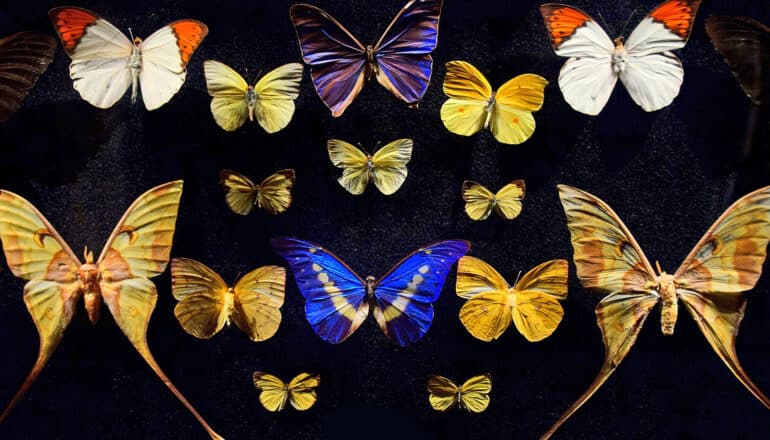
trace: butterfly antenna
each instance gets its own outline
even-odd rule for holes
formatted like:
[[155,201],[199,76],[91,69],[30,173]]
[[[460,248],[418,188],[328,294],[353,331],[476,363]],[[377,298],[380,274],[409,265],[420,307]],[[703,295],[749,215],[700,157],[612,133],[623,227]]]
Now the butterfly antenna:
[[605,29],[609,30],[611,35],[615,35],[614,31],[612,29],[605,20],[600,12],[599,11],[598,15],[604,25]]
[[633,10],[633,11],[626,20],[620,32],[619,36],[622,36],[624,33],[628,24],[633,16],[637,13],[638,9],[639,8],[637,8]]
[[663,272],[659,263],[660,262],[656,260],[656,267],[659,275],[663,273]]
[[519,271],[515,280],[514,285],[515,287],[516,283],[517,285],[520,278],[522,271]]
[[132,42],[134,42],[135,38],[132,32],[132,31],[131,27],[128,27],[129,34]]

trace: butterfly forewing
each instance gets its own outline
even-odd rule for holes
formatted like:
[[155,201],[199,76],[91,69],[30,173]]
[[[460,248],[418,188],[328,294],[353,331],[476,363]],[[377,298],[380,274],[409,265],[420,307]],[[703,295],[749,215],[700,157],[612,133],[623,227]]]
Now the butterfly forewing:
[[309,409],[317,402],[317,395],[316,388],[320,386],[320,375],[305,373],[301,373],[291,380],[288,386],[289,392],[289,401],[294,408],[300,411],[304,411]]
[[765,91],[770,89],[770,28],[761,23],[746,17],[711,16],[706,19],[706,31],[718,52],[722,55],[747,95],[757,104],[762,102]]
[[228,317],[225,297],[228,289],[227,285],[218,274],[200,262],[185,258],[174,258],[171,262],[171,272],[172,294],[179,303],[174,307],[174,313],[181,326],[190,334],[198,338],[209,339],[221,330],[225,324]]
[[0,90],[0,122],[6,121],[14,112],[20,108],[27,94],[39,77],[43,74],[54,57],[56,46],[56,40],[48,35],[34,32],[19,32],[4,38],[0,39],[0,81],[4,85]]
[[242,277],[233,288],[234,294],[234,306],[232,317],[236,325],[254,341],[263,341],[272,337],[277,331],[282,318],[280,308],[283,304],[284,298],[286,274],[284,268],[270,265],[261,267],[250,272]]

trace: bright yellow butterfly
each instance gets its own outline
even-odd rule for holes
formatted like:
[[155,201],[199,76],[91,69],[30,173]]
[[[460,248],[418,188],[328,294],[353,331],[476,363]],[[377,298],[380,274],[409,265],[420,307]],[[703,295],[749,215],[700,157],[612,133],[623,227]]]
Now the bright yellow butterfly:
[[460,310],[460,320],[469,332],[478,339],[489,342],[500,337],[513,321],[519,332],[531,342],[543,340],[552,334],[561,321],[564,311],[559,301],[567,298],[568,261],[559,259],[547,261],[530,270],[511,287],[507,282],[492,266],[475,257],[466,256],[459,259],[456,287],[457,295],[468,300]]
[[445,411],[457,405],[471,412],[480,413],[486,410],[490,403],[490,399],[489,395],[492,388],[491,376],[487,374],[471,377],[460,388],[448,378],[437,375],[430,375],[428,379],[427,386],[429,397],[429,402],[433,409],[437,411]]
[[488,127],[499,142],[507,144],[520,144],[530,138],[535,130],[535,121],[532,113],[541,109],[544,99],[544,88],[549,82],[542,77],[534,74],[523,74],[511,79],[494,92],[486,78],[472,65],[463,61],[452,61],[446,64],[447,71],[443,86],[444,93],[450,98],[441,106],[441,119],[448,130],[453,133],[466,136],[475,134]]
[[347,142],[331,138],[327,143],[329,156],[334,166],[343,169],[343,175],[337,180],[346,190],[355,195],[362,194],[370,181],[385,195],[391,195],[399,189],[407,177],[408,172],[406,166],[411,158],[413,143],[412,139],[398,139],[387,144],[372,155],[365,153],[358,148]]
[[525,182],[522,180],[516,180],[506,185],[495,194],[482,185],[474,181],[465,180],[463,184],[462,193],[464,201],[466,202],[465,209],[466,214],[473,220],[479,221],[487,219],[493,210],[504,219],[511,220],[515,219],[520,213],[522,208],[522,200],[525,195]]
[[662,334],[672,335],[677,321],[680,301],[693,318],[711,347],[734,375],[764,406],[770,409],[770,400],[747,375],[740,365],[736,350],[736,340],[748,297],[742,293],[755,287],[761,274],[770,238],[770,185],[743,196],[727,209],[707,231],[672,275],[662,271],[659,264],[655,270],[626,226],[608,204],[591,194],[571,186],[559,185],[558,189],[571,237],[577,274],[583,287],[608,294],[599,303],[595,311],[605,347],[605,358],[597,376],[589,387],[541,438],[546,440],[599,389],[629,353],[647,317],[656,305],[660,304]]
[[300,411],[304,411],[309,409],[317,402],[317,394],[315,388],[320,387],[320,375],[316,374],[302,373],[295,377],[287,384],[277,377],[267,373],[261,372],[253,372],[253,379],[254,386],[261,391],[259,399],[264,408],[272,412],[280,411],[284,408],[287,401],[296,409]]
[[294,101],[299,95],[299,88],[303,70],[302,64],[296,63],[285,64],[267,73],[253,86],[249,85],[240,74],[221,62],[206,59],[204,63],[204,72],[209,95],[213,97],[210,107],[215,120],[220,127],[228,131],[233,131],[241,127],[245,122],[247,117],[251,122],[255,119],[266,132],[274,133],[286,127],[291,120],[295,109]]
[[94,324],[99,320],[102,300],[108,308],[118,326],[133,346],[160,379],[195,417],[213,439],[221,439],[171,382],[154,359],[147,342],[147,328],[157,300],[156,285],[149,279],[164,273],[170,255],[183,185],[181,180],[166,183],[149,190],[136,199],[126,211],[107,240],[99,257],[94,258],[93,252],[84,249],[84,262],[80,260],[51,224],[30,202],[11,192],[0,190],[0,238],[9,268],[14,275],[27,281],[24,290],[23,299],[39,333],[40,343],[38,357],[31,371],[0,417],[0,424],[37,378],[60,342],[77,309],[78,302],[82,299],[90,321]]
[[250,272],[241,278],[233,287],[229,287],[218,274],[200,262],[185,258],[174,258],[171,262],[172,295],[179,301],[174,310],[175,315],[180,324],[189,334],[202,339],[209,339],[221,330],[225,324],[230,324],[230,318],[253,341],[265,341],[275,334],[281,321],[280,308],[284,303],[285,280],[286,276],[284,267],[274,266],[264,266]]
[[292,191],[296,178],[294,170],[290,169],[278,171],[264,179],[259,185],[254,184],[247,176],[232,170],[220,170],[220,182],[225,191],[225,197],[227,205],[235,214],[247,215],[255,205],[264,209],[271,214],[277,214],[285,212],[290,206],[292,201]]

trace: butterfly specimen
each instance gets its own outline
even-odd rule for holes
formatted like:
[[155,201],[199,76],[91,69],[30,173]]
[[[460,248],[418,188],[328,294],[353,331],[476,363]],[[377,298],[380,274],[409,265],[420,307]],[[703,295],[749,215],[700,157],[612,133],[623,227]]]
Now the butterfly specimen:
[[472,377],[459,387],[452,381],[445,377],[437,375],[429,375],[427,386],[429,397],[429,402],[432,408],[437,411],[445,411],[459,404],[460,407],[474,413],[480,413],[486,410],[489,405],[490,401],[489,395],[492,388],[491,376],[487,374]]
[[288,401],[296,410],[303,411],[310,409],[317,402],[317,394],[315,389],[320,385],[320,375],[316,374],[302,373],[295,377],[287,384],[277,377],[267,373],[261,372],[253,372],[253,384],[260,392],[259,399],[264,408],[272,412],[282,411]]
[[450,61],[446,66],[447,72],[443,85],[444,93],[450,98],[441,106],[441,118],[445,126],[450,132],[465,136],[473,135],[488,127],[499,142],[507,144],[520,144],[530,138],[535,130],[535,121],[532,113],[541,109],[544,99],[544,89],[548,82],[545,78],[534,74],[522,74],[506,82],[497,91],[493,91],[485,76],[471,64],[464,61]]
[[258,268],[246,274],[231,287],[215,272],[200,262],[185,258],[173,258],[171,264],[172,294],[179,302],[174,309],[174,313],[181,326],[190,334],[201,339],[209,339],[220,331],[232,319],[239,328],[253,341],[264,341],[272,337],[277,331],[281,321],[280,308],[284,303],[285,282],[286,274],[284,268],[277,266],[266,266]]
[[245,215],[249,214],[256,205],[271,214],[279,214],[285,212],[292,203],[292,191],[295,181],[295,172],[291,168],[278,171],[264,179],[259,185],[255,185],[247,176],[231,170],[220,170],[220,181],[225,191],[225,199],[228,206],[235,214]]
[[291,20],[295,28],[304,61],[311,67],[311,76],[315,89],[334,117],[340,116],[360,92],[365,81],[375,77],[379,83],[401,100],[413,106],[419,103],[428,87],[432,71],[432,60],[430,53],[436,48],[442,0],[411,0],[398,13],[375,45],[364,46],[353,35],[328,13],[312,5],[302,4],[293,5],[290,9]]
[[71,57],[70,72],[74,87],[80,94],[82,98],[94,106],[103,109],[110,108],[126,93],[127,89],[131,88],[131,104],[135,103],[140,87],[143,101],[147,110],[154,110],[165,104],[178,92],[186,78],[186,66],[192,55],[208,32],[207,25],[195,20],[178,20],[163,27],[144,40],[132,35],[130,39],[113,25],[93,12],[78,7],[60,7],[49,10],[49,17],[67,53]]
[[368,315],[371,306],[376,321],[386,335],[399,346],[404,347],[419,341],[428,330],[433,320],[433,303],[438,299],[451,266],[470,249],[470,243],[462,240],[451,240],[438,242],[414,251],[378,280],[371,276],[362,278],[336,256],[318,245],[298,239],[282,237],[271,240],[271,244],[277,253],[286,260],[293,273],[300,291],[306,299],[305,308],[306,318],[316,333],[325,341],[334,344],[342,343],[361,325]]
[[770,90],[770,28],[756,21],[746,17],[711,16],[706,19],[706,32],[717,50],[723,57],[738,80],[745,92],[756,105],[762,102],[764,90]]
[[358,148],[347,142],[335,139],[330,139],[327,144],[329,156],[334,166],[343,169],[343,175],[337,180],[346,190],[355,195],[362,194],[371,180],[378,189],[385,195],[391,195],[399,189],[407,177],[408,172],[406,166],[411,158],[413,143],[412,139],[399,139],[391,142],[382,147],[373,155],[365,153]]
[[299,88],[304,67],[298,63],[285,64],[267,73],[253,86],[249,85],[240,74],[225,64],[212,60],[205,60],[204,71],[208,93],[213,97],[210,107],[216,123],[226,131],[234,131],[242,126],[246,120],[253,121],[255,117],[260,126],[268,133],[275,133],[286,127],[291,120],[295,109],[294,101],[299,95]]
[[151,189],[139,197],[127,210],[112,233],[99,257],[95,260],[92,251],[84,250],[85,263],[81,263],[72,250],[40,212],[22,197],[7,191],[0,191],[0,238],[8,265],[14,275],[28,281],[24,288],[24,301],[40,335],[39,354],[35,364],[25,381],[0,417],[1,422],[36,379],[52,355],[74,315],[78,301],[82,298],[90,321],[95,324],[99,318],[102,300],[106,304],[116,323],[134,347],[162,381],[187,408],[214,439],[220,438],[170,381],[152,356],[146,338],[148,324],[157,300],[156,286],[148,279],[163,273],[169,260],[183,181],[173,181]]
[[584,287],[608,293],[596,308],[597,322],[601,330],[606,352],[603,364],[596,378],[589,388],[542,437],[547,439],[579,408],[591,397],[615,370],[630,350],[646,318],[657,303],[661,304],[661,330],[664,335],[672,335],[678,314],[678,302],[682,302],[715,352],[744,386],[770,410],[770,401],[749,378],[738,362],[735,342],[747,300],[742,292],[752,289],[760,276],[770,235],[770,186],[759,189],[739,199],[721,215],[696,245],[676,272],[669,274],[657,267],[657,274],[626,226],[606,203],[587,192],[564,185],[558,185],[571,236],[578,277]]
[[683,48],[688,41],[697,10],[702,0],[668,0],[659,5],[643,19],[624,43],[621,35],[613,41],[604,30],[586,13],[576,8],[560,4],[544,4],[540,9],[554,50],[558,56],[569,58],[560,71],[559,84],[565,100],[577,111],[590,115],[598,115],[608,100],[619,77],[634,101],[647,112],[655,111],[669,105],[679,93],[684,74],[681,61],[670,51]]
[[0,95],[0,122],[4,122],[20,108],[27,94],[39,77],[43,74],[53,59],[56,47],[56,40],[48,35],[34,32],[20,32],[0,39]]
[[500,337],[513,321],[517,329],[530,342],[540,341],[551,335],[561,321],[564,313],[559,301],[566,299],[567,293],[568,264],[566,260],[551,260],[543,263],[532,269],[514,283],[513,287],[491,266],[482,260],[471,256],[464,256],[459,261],[456,287],[457,295],[468,300],[460,309],[460,320],[471,335],[478,339],[488,342]]
[[525,182],[522,180],[516,180],[504,186],[495,194],[477,182],[467,180],[463,182],[462,192],[463,200],[466,202],[465,209],[466,214],[473,220],[481,221],[487,219],[493,210],[501,217],[508,220],[513,220],[520,214],[522,207],[522,200],[525,195]]

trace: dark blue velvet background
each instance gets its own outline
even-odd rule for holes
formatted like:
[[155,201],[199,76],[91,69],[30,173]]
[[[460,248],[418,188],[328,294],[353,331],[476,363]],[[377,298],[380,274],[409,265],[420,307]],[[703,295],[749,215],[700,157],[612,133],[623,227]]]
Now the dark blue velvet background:
[[[283,264],[267,245],[270,236],[293,235],[326,245],[363,274],[381,275],[413,248],[441,238],[464,238],[473,242],[472,254],[488,261],[509,279],[543,261],[573,255],[555,185],[566,182],[606,199],[626,222],[651,260],[672,272],[716,217],[739,196],[769,182],[767,117],[759,110],[755,131],[746,123],[752,107],[702,30],[705,17],[711,13],[746,15],[770,23],[770,5],[764,1],[705,0],[689,44],[679,54],[687,74],[680,95],[669,108],[647,115],[618,87],[602,115],[592,118],[575,112],[564,102],[556,81],[563,60],[553,55],[535,1],[445,1],[432,83],[419,110],[410,110],[372,82],[341,118],[332,119],[305,76],[294,119],[285,131],[268,136],[254,123],[230,135],[216,126],[209,111],[201,63],[212,57],[251,74],[301,59],[288,15],[289,1],[136,1],[128,2],[89,1],[78,4],[143,37],[176,18],[196,18],[208,24],[211,32],[193,57],[185,86],[169,104],[151,113],[125,99],[108,111],[97,110],[81,100],[68,79],[68,57],[60,50],[22,109],[0,129],[0,185],[33,201],[75,250],[100,247],[128,205],[146,188],[182,177],[185,187],[172,255],[200,259],[229,280],[261,264]],[[252,343],[234,327],[205,342],[187,335],[175,321],[168,273],[155,279],[160,297],[149,327],[149,342],[161,366],[213,427],[227,438],[534,438],[543,433],[588,385],[601,364],[603,349],[593,310],[600,296],[580,287],[571,264],[570,291],[562,324],[550,339],[531,345],[512,328],[496,343],[473,340],[456,317],[463,301],[454,295],[454,273],[436,306],[434,325],[420,344],[401,349],[388,341],[370,318],[347,342],[335,347],[319,340],[305,320],[301,295],[289,277],[281,327],[269,342]],[[559,432],[556,438],[761,438],[770,432],[770,413],[743,388],[712,351],[687,313],[682,312],[673,337],[661,336],[656,309],[627,360],[603,388]],[[137,355],[106,312],[94,328],[80,309],[48,367],[0,429],[0,438],[205,438],[202,429]],[[487,132],[467,139],[449,133],[439,120],[445,61],[470,60],[497,86],[520,72],[538,73],[550,80],[534,137],[521,146],[501,146]],[[339,173],[329,162],[324,143],[332,136],[368,146],[402,137],[415,138],[409,177],[399,193],[387,198],[372,189],[359,198],[349,195],[334,181]],[[0,405],[8,401],[32,366],[39,342],[21,297],[23,283],[3,267],[0,280]],[[273,217],[260,211],[241,218],[226,210],[218,180],[219,168],[234,168],[258,178],[288,166],[297,170],[295,203],[286,214]],[[751,293],[737,349],[746,371],[766,393],[770,390],[770,280],[766,274]],[[268,371],[287,379],[303,370],[322,374],[318,405],[308,412],[267,413],[259,404],[250,377],[254,370]],[[514,221],[471,222],[464,213],[459,186],[468,177],[495,189],[515,178],[525,178],[528,191],[522,215]],[[493,374],[491,407],[484,414],[437,413],[428,408],[425,375],[437,372],[459,381],[484,372]],[[316,1],[365,42],[375,42],[403,1]],[[32,28],[52,33],[46,10],[61,3],[24,1],[0,6],[0,35]],[[617,33],[631,13],[630,30],[656,1],[603,1],[574,3],[597,18],[601,15]]]

